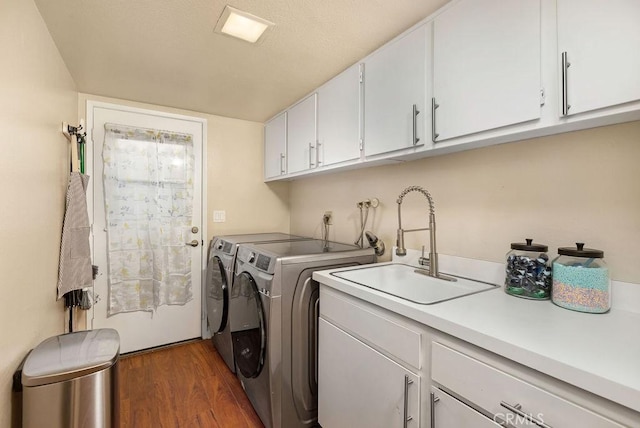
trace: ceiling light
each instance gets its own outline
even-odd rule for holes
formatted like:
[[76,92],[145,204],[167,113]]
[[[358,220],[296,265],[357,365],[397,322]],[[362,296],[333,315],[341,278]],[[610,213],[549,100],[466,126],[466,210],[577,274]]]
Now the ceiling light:
[[247,41],[251,43],[255,43],[263,38],[265,31],[275,24],[251,14],[238,10],[227,5],[224,10],[215,28],[215,32],[235,37]]

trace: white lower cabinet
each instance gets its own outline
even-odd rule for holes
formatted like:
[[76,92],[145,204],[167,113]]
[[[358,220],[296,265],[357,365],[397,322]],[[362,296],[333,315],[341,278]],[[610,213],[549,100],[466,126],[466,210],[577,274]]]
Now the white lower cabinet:
[[[488,421],[501,421],[509,426],[517,427],[524,426],[555,427],[623,428],[623,426],[586,408],[577,405],[570,401],[571,397],[561,397],[517,377],[518,372],[508,373],[492,366],[490,361],[482,361],[435,341],[432,345],[431,366],[431,376],[434,384],[450,392],[489,416]],[[438,416],[441,412],[438,407],[444,395],[436,391],[440,399],[431,404],[435,410],[436,422],[435,427],[441,427],[437,424]],[[493,426],[472,424],[454,425],[460,427]],[[452,420],[453,416],[447,416],[446,421]]]
[[432,403],[431,408],[432,415],[431,428],[460,428],[464,427],[483,428],[490,428],[503,426],[498,423],[470,407],[438,388],[432,387],[430,399]]
[[320,309],[318,355],[318,422],[324,428],[405,428],[490,428],[494,427],[591,428],[640,428],[640,414],[632,410],[545,374],[466,342],[396,313],[320,284]]
[[367,428],[420,427],[420,377],[322,318],[319,321],[319,369],[318,397],[319,421],[323,428]]

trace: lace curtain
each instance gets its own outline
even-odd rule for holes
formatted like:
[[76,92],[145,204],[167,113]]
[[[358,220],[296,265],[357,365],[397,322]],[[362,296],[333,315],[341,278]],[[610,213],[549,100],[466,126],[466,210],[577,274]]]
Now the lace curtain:
[[105,123],[105,140],[103,148],[105,206],[107,230],[108,283],[109,287],[108,315],[134,311],[154,311],[160,305],[183,305],[192,299],[191,270],[191,247],[185,245],[191,235],[193,204],[193,176],[194,166],[193,137],[189,135]]

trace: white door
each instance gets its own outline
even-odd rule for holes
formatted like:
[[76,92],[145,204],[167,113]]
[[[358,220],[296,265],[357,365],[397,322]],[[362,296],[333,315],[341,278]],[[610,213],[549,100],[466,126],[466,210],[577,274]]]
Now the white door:
[[428,114],[426,107],[426,86],[427,76],[431,74],[431,68],[428,64],[427,50],[431,43],[431,23],[426,23],[384,47],[365,60],[364,81],[364,149],[366,157],[393,151],[431,144],[429,136],[425,135],[425,125]]
[[[318,422],[325,428],[358,427],[377,427],[381,428],[396,427],[414,428],[420,426],[420,378],[416,375],[322,318],[319,318],[318,375],[321,380],[318,384]],[[407,421],[403,421],[405,405],[407,410]]]
[[318,90],[318,151],[320,155],[318,159],[319,165],[324,166],[360,158],[360,130],[361,126],[360,115],[360,65],[357,63],[329,81]]
[[[92,194],[89,198],[93,213],[93,244],[94,264],[99,266],[99,274],[94,283],[94,294],[96,302],[93,307],[92,328],[115,328],[121,337],[121,352],[129,352],[181,341],[201,336],[201,306],[204,232],[202,227],[203,193],[202,179],[203,141],[205,137],[206,122],[202,119],[100,103],[90,103],[88,105],[88,130],[93,143],[89,145],[88,159],[93,159],[93,165],[88,171],[92,181]],[[183,287],[176,292],[182,293],[180,302],[156,295],[153,310],[134,310],[127,306],[122,313],[122,307],[114,303],[119,292],[132,293],[131,285],[123,286],[124,281],[120,282],[120,288],[110,287],[109,282],[108,233],[105,211],[105,181],[103,174],[107,169],[111,177],[120,173],[122,163],[104,162],[103,151],[105,144],[105,124],[167,132],[176,135],[187,134],[193,136],[188,148],[190,156],[188,176],[192,178],[188,194],[193,195],[192,201],[181,200],[182,205],[191,203],[191,214],[183,215],[177,222],[178,226],[170,234],[171,245],[180,256],[183,270],[180,284],[171,287]],[[112,270],[116,271],[114,245],[115,226],[112,220],[115,215],[110,208],[109,212],[110,253]],[[126,149],[128,144],[149,144],[152,150],[164,150],[159,143],[140,142],[133,138],[129,140],[118,140]],[[158,284],[155,266],[159,263],[157,255],[153,255],[152,287]],[[158,178],[157,188],[171,187],[170,179]],[[160,205],[157,201],[140,202],[137,197],[136,203],[144,208],[145,203]],[[134,288],[142,297],[141,286],[137,284]],[[184,241],[186,247],[179,247],[176,241]],[[169,254],[167,264],[175,264]],[[149,235],[158,234],[150,227]],[[150,243],[159,237],[149,236]],[[137,178],[130,183],[140,183],[141,179]],[[127,284],[136,283],[133,277]],[[118,183],[126,183],[118,176]],[[169,162],[181,162],[177,158]]]
[[317,95],[314,93],[297,104],[288,110],[287,115],[287,173],[293,173],[317,167],[317,152],[316,113]]
[[566,103],[570,106],[566,114],[570,115],[635,101],[640,99],[640,0],[594,0],[586,2],[579,0],[557,0],[558,25],[558,48],[559,74],[562,75],[562,59],[564,55],[569,65],[566,70]]
[[265,124],[264,161],[264,173],[265,179],[276,177],[286,173],[286,154],[287,132],[287,114],[285,111]]
[[540,0],[465,0],[456,4],[434,19],[434,98],[438,107],[435,112],[434,142],[533,120],[540,118]]

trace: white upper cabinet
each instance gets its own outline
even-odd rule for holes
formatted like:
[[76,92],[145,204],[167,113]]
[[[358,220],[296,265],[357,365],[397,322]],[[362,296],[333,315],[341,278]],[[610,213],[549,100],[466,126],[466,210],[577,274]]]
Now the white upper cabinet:
[[434,122],[431,136],[435,142],[532,120],[540,118],[541,99],[540,0],[463,0],[436,17],[434,21],[434,60],[433,85],[434,99],[431,106]]
[[640,100],[640,0],[557,0],[558,38],[558,58],[561,90],[560,94],[561,114],[570,115]]
[[285,111],[265,124],[264,147],[264,171],[265,179],[273,178],[282,175],[286,174],[286,147],[287,125],[287,114]]
[[360,158],[360,65],[356,64],[329,81],[318,90],[318,165],[323,166]]
[[318,151],[317,153],[316,115],[317,94],[314,93],[298,103],[287,111],[288,115],[287,122],[287,171],[290,174],[318,167],[317,166]]
[[364,60],[364,150],[366,157],[430,143],[430,138],[425,134],[426,116],[428,116],[426,86],[427,72],[430,68],[428,49],[430,45],[430,37],[431,23],[426,23],[388,44]]

